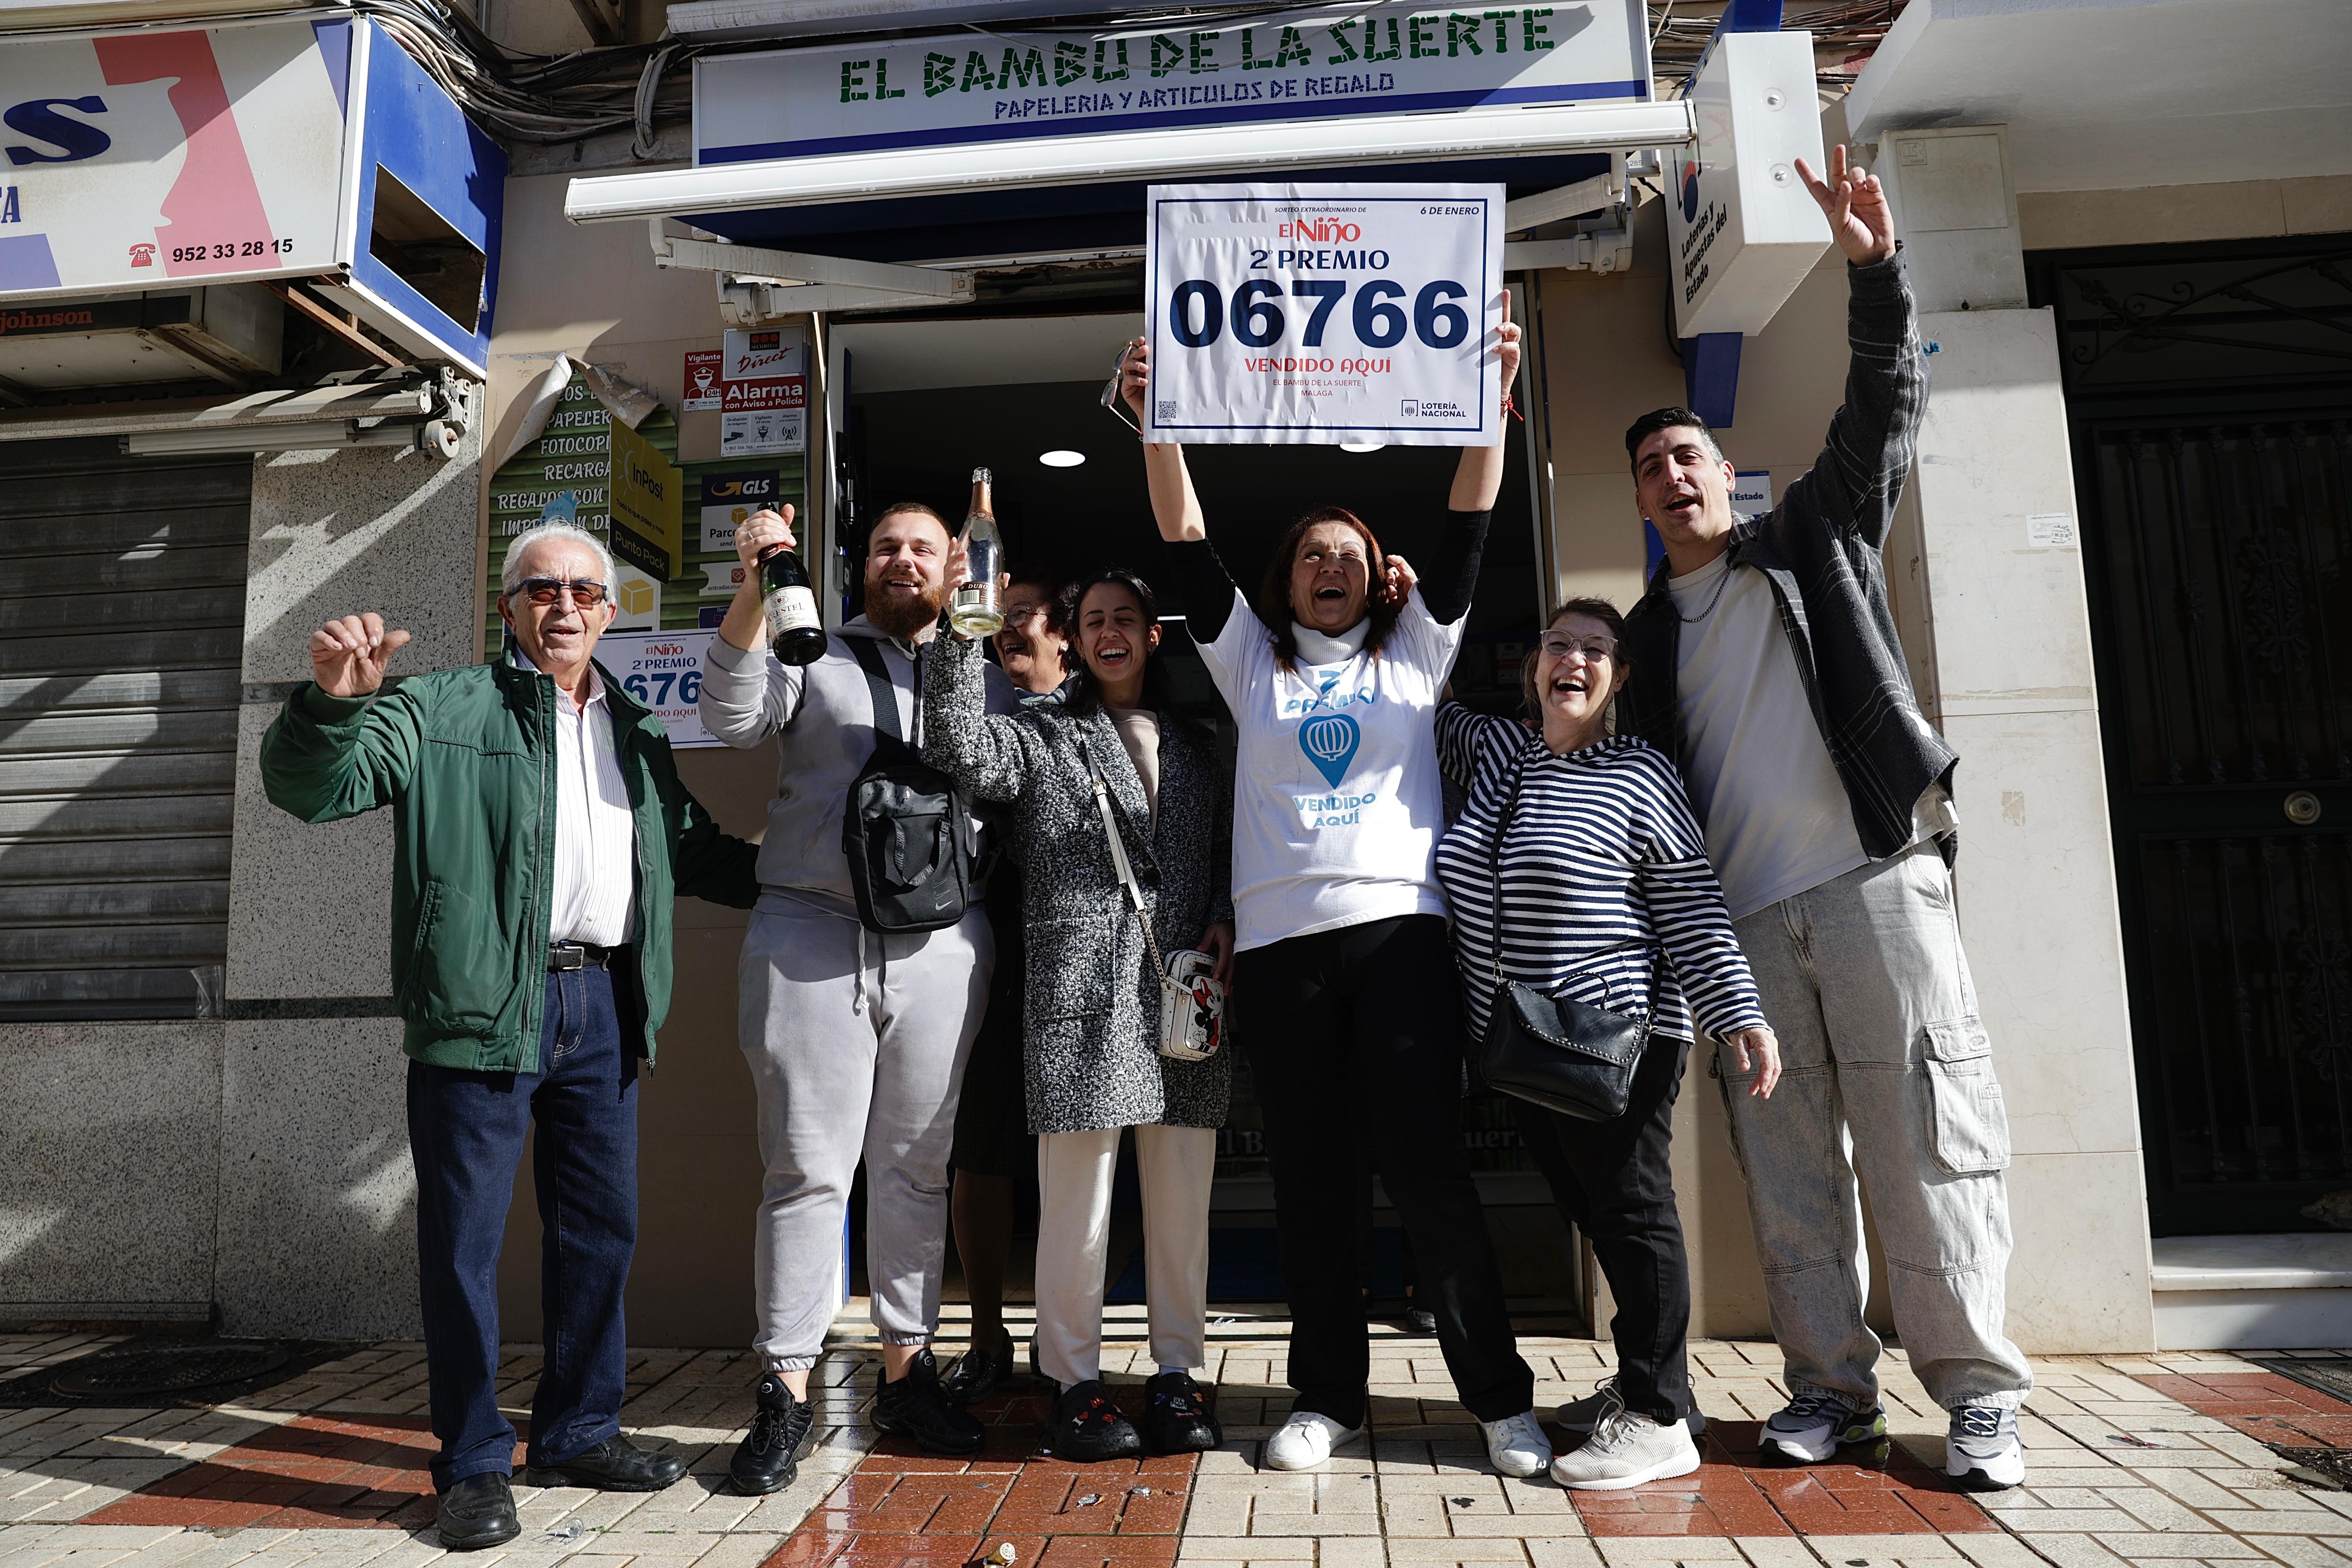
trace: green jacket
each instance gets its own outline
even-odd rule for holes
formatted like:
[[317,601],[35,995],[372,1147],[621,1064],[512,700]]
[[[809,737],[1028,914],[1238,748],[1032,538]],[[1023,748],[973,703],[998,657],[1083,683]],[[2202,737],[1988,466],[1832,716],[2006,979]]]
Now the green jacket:
[[[309,823],[341,819],[389,805],[396,809],[391,971],[408,1056],[428,1064],[468,1070],[530,1071],[537,1067],[552,892],[557,772],[553,749],[558,696],[553,679],[525,664],[500,661],[410,678],[381,698],[337,699],[305,682],[289,700],[261,742],[262,781],[271,802]],[[643,1057],[651,1061],[672,988],[672,899],[681,892],[746,909],[757,899],[756,847],[723,834],[679,782],[661,723],[600,667],[636,826],[635,976],[615,989],[625,1030],[634,1029]]]

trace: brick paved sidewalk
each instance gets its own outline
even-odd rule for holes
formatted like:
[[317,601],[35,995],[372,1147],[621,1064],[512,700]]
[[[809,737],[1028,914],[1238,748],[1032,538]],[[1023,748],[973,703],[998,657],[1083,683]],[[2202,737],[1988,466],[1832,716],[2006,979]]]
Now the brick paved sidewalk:
[[[1373,1431],[1314,1476],[1261,1471],[1257,1452],[1287,1404],[1278,1320],[1221,1320],[1211,1353],[1227,1446],[1202,1458],[1089,1467],[1064,1464],[1034,1451],[1043,1400],[1023,1386],[989,1402],[990,1442],[972,1462],[929,1459],[870,1427],[873,1354],[856,1324],[817,1370],[818,1447],[792,1489],[762,1500],[722,1491],[725,1462],[751,1414],[751,1363],[740,1352],[635,1352],[625,1424],[688,1459],[688,1478],[651,1496],[518,1488],[524,1535],[468,1568],[962,1568],[1008,1541],[1024,1568],[1662,1568],[1669,1563],[1745,1568],[2352,1568],[2352,1495],[2299,1485],[2263,1444],[2352,1445],[2352,1408],[2247,1359],[2218,1354],[2047,1358],[2022,1426],[2033,1469],[2024,1489],[1979,1499],[1953,1490],[1939,1474],[1944,1426],[1896,1352],[1885,1369],[1891,1441],[1835,1465],[1786,1470],[1756,1462],[1757,1425],[1781,1401],[1777,1352],[1768,1343],[1709,1342],[1694,1346],[1695,1386],[1713,1424],[1698,1475],[1620,1494],[1579,1494],[1494,1475],[1430,1341],[1389,1334],[1375,1342]],[[435,1559],[421,1350],[411,1342],[366,1346],[242,1403],[209,1408],[0,1410],[0,1568],[413,1568]],[[1586,1340],[1524,1335],[1545,1411],[1606,1375],[1601,1347]],[[89,1336],[0,1336],[0,1377],[88,1352]],[[512,1349],[502,1399],[520,1422],[539,1364],[535,1347]],[[1108,1362],[1140,1356],[1139,1309]]]

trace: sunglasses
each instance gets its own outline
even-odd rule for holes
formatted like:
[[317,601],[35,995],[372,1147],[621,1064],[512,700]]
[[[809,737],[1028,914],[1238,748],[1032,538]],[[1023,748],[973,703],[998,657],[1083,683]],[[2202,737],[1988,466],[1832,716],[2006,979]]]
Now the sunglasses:
[[605,584],[593,580],[562,580],[541,577],[527,578],[519,584],[516,591],[524,595],[533,605],[547,606],[554,605],[562,595],[568,592],[573,603],[582,607],[593,607],[604,602],[608,591]]

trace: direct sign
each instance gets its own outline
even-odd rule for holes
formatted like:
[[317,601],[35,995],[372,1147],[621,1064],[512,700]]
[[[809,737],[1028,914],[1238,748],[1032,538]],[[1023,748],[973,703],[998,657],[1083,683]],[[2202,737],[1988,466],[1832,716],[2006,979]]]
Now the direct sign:
[[1334,443],[1349,439],[1420,446],[1491,446],[1501,440],[1500,395],[1493,347],[1506,301],[1501,278],[1504,190],[1500,184],[1269,184],[1152,186],[1148,195],[1146,272],[1152,383],[1145,411],[1146,439],[1215,443]]
[[1255,16],[1196,17],[1153,26],[1045,32],[1010,28],[754,53],[706,55],[695,61],[694,161],[698,164],[1192,124],[1308,120],[1501,104],[1566,104],[1646,101],[1652,97],[1647,19],[1643,0],[1592,0],[1589,3],[1465,11],[1397,3]]
[[1697,132],[1696,146],[1671,149],[1667,157],[1667,238],[1678,336],[1761,331],[1832,242],[1826,221],[1793,165],[1801,156],[1819,174],[1826,165],[1816,103],[1811,33],[1724,33],[1694,80],[1691,90]]

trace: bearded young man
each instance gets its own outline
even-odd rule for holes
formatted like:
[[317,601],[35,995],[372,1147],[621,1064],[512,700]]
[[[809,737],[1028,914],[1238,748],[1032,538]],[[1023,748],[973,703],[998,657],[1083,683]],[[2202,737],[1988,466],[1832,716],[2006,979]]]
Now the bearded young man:
[[[848,792],[875,751],[876,697],[856,644],[878,656],[898,708],[899,733],[919,747],[922,656],[941,618],[950,530],[929,507],[901,503],[884,510],[870,531],[863,574],[865,613],[834,632],[815,662],[790,668],[771,658],[755,565],[762,550],[793,546],[790,510],[755,513],[736,534],[747,574],[704,658],[700,715],[713,735],[746,750],[776,738],[780,777],[757,867],[761,890],[740,961],[739,1036],[754,1079],[766,1175],[756,1233],[757,1352],[762,1365],[754,1419],[730,1468],[737,1491],[758,1496],[789,1485],[814,1421],[806,1384],[835,1310],[835,1274],[851,1183],[862,1157],[867,1168],[870,1310],[884,1352],[874,1424],[940,1454],[971,1454],[982,1446],[981,1424],[944,1398],[929,1346],[937,1323],[947,1224],[948,1166],[962,1068],[982,1017],[995,948],[984,910],[976,900],[957,925],[920,933],[873,931],[860,921],[841,829]],[[991,712],[1012,709],[1011,687],[992,668],[986,693]]]

